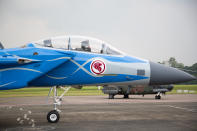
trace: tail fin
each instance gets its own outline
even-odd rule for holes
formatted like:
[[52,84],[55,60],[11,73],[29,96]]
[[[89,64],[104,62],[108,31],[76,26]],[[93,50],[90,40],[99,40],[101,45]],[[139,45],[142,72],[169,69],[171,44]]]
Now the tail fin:
[[0,49],[4,49],[4,47],[0,41]]

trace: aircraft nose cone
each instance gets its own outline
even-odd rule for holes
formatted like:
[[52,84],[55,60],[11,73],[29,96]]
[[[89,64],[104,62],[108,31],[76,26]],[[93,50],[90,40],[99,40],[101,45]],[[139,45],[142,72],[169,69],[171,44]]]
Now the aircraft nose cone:
[[168,67],[164,65],[152,62],[150,62],[151,75],[150,78],[150,85],[160,85],[180,83],[189,81],[194,80],[195,80],[197,79],[193,76],[183,71],[176,69],[177,68]]

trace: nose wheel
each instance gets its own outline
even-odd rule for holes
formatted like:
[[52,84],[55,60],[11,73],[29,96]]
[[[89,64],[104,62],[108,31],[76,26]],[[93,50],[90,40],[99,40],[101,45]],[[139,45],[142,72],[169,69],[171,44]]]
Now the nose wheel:
[[[53,98],[54,104],[53,102],[54,108],[55,109],[51,111],[47,114],[47,118],[48,122],[53,123],[57,123],[59,121],[60,117],[59,111],[60,112],[61,112],[57,107],[57,105],[61,105],[61,103],[63,99],[62,99],[65,94],[66,93],[67,93],[70,88],[70,87],[65,88],[60,86],[54,86],[56,87],[52,87],[49,92],[48,95],[49,98],[51,92],[53,91]],[[59,97],[58,94],[57,88],[63,89],[64,91]]]
[[47,118],[48,122],[53,123],[57,123],[59,121],[60,117],[59,112],[55,110],[50,111],[47,115]]

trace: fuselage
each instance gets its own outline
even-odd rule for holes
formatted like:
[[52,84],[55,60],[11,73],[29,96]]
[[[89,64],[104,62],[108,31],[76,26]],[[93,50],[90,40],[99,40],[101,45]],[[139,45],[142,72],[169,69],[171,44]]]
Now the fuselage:
[[[48,68],[51,64],[63,61],[59,66],[44,74],[35,79],[31,79],[33,80],[25,86],[44,86],[67,85],[95,85],[118,84],[145,84],[145,85],[149,84],[150,76],[150,65],[148,61],[133,57],[129,56],[119,55],[114,55],[114,56],[102,54],[98,54],[87,52],[71,51],[58,49],[58,50],[47,48],[43,48],[28,47],[24,48],[17,48],[5,50],[8,54],[13,55],[19,56],[19,57],[37,60],[40,61],[34,63],[22,65],[12,66],[0,70],[1,74],[7,73],[13,75],[7,75],[7,80],[10,79],[8,83],[17,80],[21,82],[26,79],[32,74],[41,74],[43,68]],[[92,71],[96,70],[91,69],[91,65],[93,61],[98,61],[98,60],[103,62],[105,66],[104,70],[101,74],[97,74]],[[16,82],[6,86],[10,86],[16,84]],[[39,55],[33,55],[36,51]],[[136,74],[141,72],[143,74]],[[22,75],[26,73],[28,75]]]
[[[113,48],[106,44],[101,41],[96,40],[96,42],[100,42],[100,45],[92,46],[95,44],[91,44],[91,40],[86,40],[80,41],[75,41],[69,37],[66,38],[56,39],[54,41],[48,40],[43,40],[41,43],[41,47],[39,44],[31,43],[23,47],[19,48],[4,49],[0,50],[0,90],[14,89],[19,88],[37,86],[49,86],[68,85],[72,86],[95,85],[102,85],[100,86],[110,85],[161,85],[178,83],[188,81],[195,79],[194,77],[189,74],[179,70],[169,67],[164,66],[156,63],[151,62],[147,60],[126,55]],[[66,47],[64,44],[68,41]],[[58,43],[62,43],[59,46]],[[54,45],[50,44],[53,43]]]

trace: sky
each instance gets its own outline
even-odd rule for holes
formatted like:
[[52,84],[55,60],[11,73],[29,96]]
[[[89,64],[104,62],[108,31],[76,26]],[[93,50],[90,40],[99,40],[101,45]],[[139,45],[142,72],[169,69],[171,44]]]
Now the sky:
[[36,40],[57,36],[68,35],[78,35],[94,37],[107,42],[118,49],[132,56],[136,56],[156,62],[167,60],[171,57],[175,57],[177,61],[189,66],[197,62],[197,0],[0,0],[0,42],[7,48],[17,47]]

